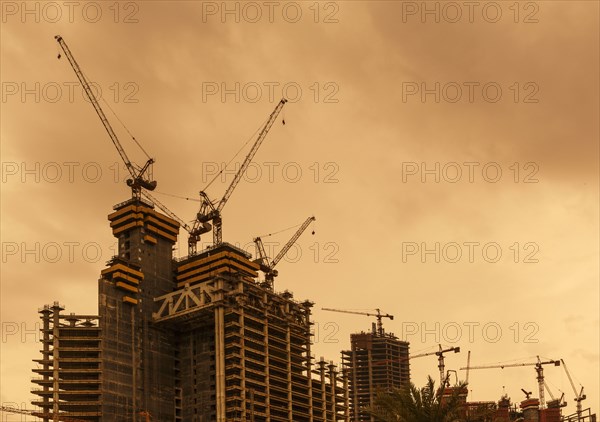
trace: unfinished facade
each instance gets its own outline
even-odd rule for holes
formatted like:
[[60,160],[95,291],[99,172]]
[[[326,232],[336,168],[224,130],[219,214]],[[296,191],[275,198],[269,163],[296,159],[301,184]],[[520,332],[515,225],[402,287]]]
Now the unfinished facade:
[[[32,402],[41,409],[34,414],[45,421],[62,420],[67,415],[78,420],[95,421],[100,420],[100,330],[97,316],[66,314],[60,313],[65,309],[56,302],[52,306],[48,305],[39,310],[42,323],[41,328],[42,358],[34,360],[38,366],[32,370],[37,374],[31,381],[39,386],[31,391],[40,398]],[[55,419],[56,414],[59,418]]]
[[113,233],[118,240],[118,254],[102,272],[99,284],[99,322],[96,327],[95,414],[76,416],[72,407],[66,408],[61,400],[63,385],[55,382],[58,373],[52,371],[52,361],[48,359],[57,346],[44,351],[45,385],[44,400],[33,403],[42,407],[51,421],[55,411],[61,413],[60,420],[72,419],[118,421],[295,421],[317,422],[349,420],[347,379],[333,363],[315,359],[311,352],[311,301],[295,301],[291,292],[277,293],[257,281],[259,267],[245,251],[226,243],[180,260],[173,259],[173,248],[177,240],[179,226],[177,222],[155,211],[152,205],[140,199],[132,199],[116,206],[109,219]]
[[379,390],[386,391],[396,388],[408,386],[410,382],[409,357],[409,343],[400,340],[391,333],[379,332],[373,324],[373,331],[351,334],[351,350],[342,351],[342,357],[343,369],[348,372],[349,387],[350,421],[376,421],[370,414],[368,409],[372,404],[376,395]]

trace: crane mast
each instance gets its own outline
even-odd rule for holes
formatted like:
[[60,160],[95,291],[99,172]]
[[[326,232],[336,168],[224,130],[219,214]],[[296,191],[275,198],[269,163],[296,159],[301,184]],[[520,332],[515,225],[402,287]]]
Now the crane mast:
[[[508,367],[535,366],[536,374],[536,379],[538,383],[539,398],[541,407],[544,408],[546,404],[544,392],[545,384],[543,372],[543,365],[552,364],[555,366],[560,366],[560,361],[557,360],[541,361],[539,356],[537,356],[537,362],[529,363],[521,363],[498,365],[471,366],[467,369],[471,370],[476,369],[487,369],[498,368],[502,369]],[[464,370],[468,368],[462,367],[460,370]]]
[[87,96],[100,119],[132,178],[127,180],[127,185],[131,187],[133,197],[139,199],[141,193],[141,189],[144,188],[151,191],[155,189],[157,185],[156,181],[144,178],[144,174],[151,173],[151,167],[155,160],[150,157],[141,169],[136,168],[127,155],[118,138],[94,94],[88,81],[63,38],[59,34],[54,37],[65,54],[81,84]]
[[278,263],[286,254],[310,224],[317,219],[313,215],[312,217],[307,218],[301,226],[284,246],[274,259],[269,263],[262,240],[259,236],[254,239],[259,257],[257,260],[259,262],[261,269],[265,274],[265,282],[267,283],[267,287],[273,287],[274,276],[275,277],[279,274],[274,268]]
[[469,379],[470,361],[471,356],[471,352],[469,349],[467,358],[466,375],[466,379],[465,381],[468,385]]
[[[199,211],[193,225],[188,242],[189,254],[193,256],[196,252],[197,243],[203,234],[213,229],[213,247],[222,243],[222,221],[221,212],[231,195],[243,176],[246,170],[275,121],[281,110],[287,101],[285,98],[282,98],[273,111],[265,125],[260,132],[255,142],[236,175],[220,201],[216,204],[211,201],[208,195],[204,190],[200,192],[202,203]],[[212,224],[208,223],[212,220]]]
[[444,353],[451,352],[457,353],[460,352],[460,347],[453,347],[446,349],[442,349],[441,343],[439,346],[439,350],[434,353],[438,356],[438,367],[440,374],[440,389],[445,385],[445,378],[444,371],[445,367],[444,358]]
[[586,399],[586,395],[583,392],[585,387],[581,386],[581,390],[578,393],[571,376],[565,363],[563,359],[561,359],[563,366],[575,395],[577,418],[578,422],[581,420],[582,410],[582,406],[581,402]]
[[369,316],[375,316],[377,320],[377,332],[380,336],[384,336],[384,330],[382,324],[382,318],[388,318],[393,321],[394,316],[389,314],[382,314],[379,308],[375,309],[376,313],[359,312],[355,311],[344,310],[329,308],[320,308],[323,310],[337,312],[353,314]]

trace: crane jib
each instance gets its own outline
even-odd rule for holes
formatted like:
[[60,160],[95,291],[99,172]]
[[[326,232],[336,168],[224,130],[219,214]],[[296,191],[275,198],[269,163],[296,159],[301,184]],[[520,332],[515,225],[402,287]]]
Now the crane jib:
[[[189,254],[192,255],[196,253],[196,243],[200,240],[200,235],[208,231],[213,230],[213,247],[222,243],[222,223],[221,212],[231,195],[243,176],[246,170],[260,146],[273,124],[287,100],[283,97],[273,111],[264,127],[263,127],[251,149],[222,198],[215,206],[204,191],[199,192],[202,197],[202,204],[193,225],[192,233],[188,240]],[[212,221],[212,226],[207,222]]]
[[151,180],[144,179],[144,174],[150,170],[150,166],[155,162],[151,157],[139,171],[138,171],[127,155],[111,125],[94,94],[88,81],[63,38],[59,34],[54,37],[61,47],[81,84],[87,97],[94,108],[110,138],[129,172],[132,177],[126,184],[132,188],[134,196],[139,197],[142,188],[152,191],[156,188],[158,182]]

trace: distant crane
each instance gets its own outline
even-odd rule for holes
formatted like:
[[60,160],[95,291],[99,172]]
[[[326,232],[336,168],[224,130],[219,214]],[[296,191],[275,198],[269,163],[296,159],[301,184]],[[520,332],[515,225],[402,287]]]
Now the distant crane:
[[259,263],[261,271],[263,271],[265,275],[265,282],[269,288],[273,288],[274,277],[278,276],[278,271],[274,268],[277,264],[285,255],[310,224],[312,222],[316,220],[314,216],[307,218],[301,226],[284,246],[274,259],[269,263],[261,237],[257,237],[253,240],[256,245],[259,257],[256,261]]
[[[545,408],[546,405],[544,395],[544,390],[545,384],[543,372],[543,365],[553,364],[555,366],[560,366],[560,361],[556,360],[551,360],[542,362],[537,355],[537,362],[529,363],[520,363],[497,365],[476,366],[472,366],[468,369],[484,369],[498,368],[502,369],[506,367],[534,366],[535,366],[537,377],[539,392],[539,398],[541,407]],[[464,367],[459,370],[464,370],[468,368]]]
[[[556,400],[550,389],[548,385],[544,380],[543,384],[550,397],[552,401],[556,401]],[[558,403],[560,407],[564,407],[567,405],[566,401],[562,400],[564,399],[564,394],[561,390],[562,395],[561,396],[558,400]]]
[[466,374],[466,378],[465,380],[468,385],[469,378],[470,360],[471,356],[471,352],[469,349],[467,359]]
[[320,308],[323,310],[337,312],[353,314],[369,316],[375,316],[377,319],[377,333],[382,336],[384,335],[384,331],[382,323],[382,318],[388,318],[393,321],[394,316],[389,314],[382,314],[379,308],[375,309],[376,313],[375,314],[371,313],[363,312],[352,311],[329,308]]
[[579,421],[581,420],[582,410],[582,406],[581,402],[586,399],[586,395],[583,393],[584,389],[583,385],[578,393],[571,376],[563,359],[561,359],[562,364],[574,392],[575,396],[576,405],[577,419]]
[[531,394],[533,393],[531,392],[529,392],[522,388],[521,387],[521,391],[525,394],[526,398],[527,401],[529,399]]
[[[0,407],[0,411],[10,413],[17,414],[28,415],[40,418],[43,418],[40,416],[43,412],[27,409],[20,409],[2,405]],[[65,418],[61,415],[56,415],[52,418],[57,421],[60,420],[67,422],[86,422],[86,420],[70,418]]]
[[[213,229],[213,246],[217,246],[222,243],[222,220],[221,213],[223,208],[241,179],[261,144],[271,128],[280,112],[287,100],[283,97],[273,111],[265,125],[260,132],[255,142],[240,168],[221,200],[217,203],[213,203],[205,191],[201,191],[200,194],[202,201],[200,209],[193,224],[188,243],[189,251],[189,255],[195,255],[197,244],[201,235]],[[210,224],[209,221],[212,221],[214,227]]]
[[444,364],[444,354],[450,352],[456,353],[460,352],[460,347],[454,347],[446,349],[442,349],[441,344],[438,344],[439,350],[431,352],[423,353],[409,356],[408,358],[388,359],[374,363],[377,364],[383,364],[388,362],[403,361],[416,358],[432,355],[438,355],[438,368],[440,372],[440,387],[444,387],[447,378],[444,374],[445,365]]
[[444,353],[450,352],[459,353],[460,351],[460,347],[453,347],[446,349],[442,349],[441,343],[439,346],[439,350],[434,353],[438,356],[438,367],[440,374],[440,386],[444,385],[445,376],[444,378],[444,371],[445,367],[444,362]]
[[[149,157],[145,165],[141,168],[133,164],[127,155],[118,138],[102,109],[92,90],[88,81],[61,35],[56,35],[55,39],[61,47],[71,65],[83,88],[87,96],[103,124],[107,132],[131,176],[127,181],[127,185],[131,187],[133,198],[139,199],[142,188],[152,191],[156,188],[157,182],[146,177],[145,174],[151,175],[154,159]],[[148,156],[136,139],[133,138],[143,152]]]

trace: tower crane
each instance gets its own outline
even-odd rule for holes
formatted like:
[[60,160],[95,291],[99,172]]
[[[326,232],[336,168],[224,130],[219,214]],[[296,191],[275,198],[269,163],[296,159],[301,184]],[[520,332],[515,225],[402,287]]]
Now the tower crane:
[[580,421],[582,412],[582,406],[581,402],[586,399],[586,395],[583,393],[584,389],[583,385],[578,393],[571,376],[565,363],[563,359],[561,359],[563,366],[564,370],[566,373],[575,395],[576,407],[577,416],[577,420]]
[[[212,202],[205,191],[200,192],[202,203],[193,225],[188,242],[189,254],[192,255],[196,253],[196,247],[201,235],[213,229],[213,246],[217,246],[222,243],[222,220],[221,213],[223,208],[241,179],[261,144],[271,128],[280,112],[287,100],[283,97],[273,111],[258,136],[250,151],[244,161],[225,193],[219,202]],[[212,221],[212,225],[208,222]]]
[[460,347],[454,347],[443,349],[441,345],[438,344],[439,350],[436,351],[423,353],[409,356],[408,358],[388,359],[380,361],[375,364],[383,364],[389,362],[403,361],[416,358],[432,355],[438,355],[438,368],[440,372],[440,386],[444,386],[446,378],[444,375],[444,367],[445,369],[444,360],[444,354],[450,352],[456,353],[460,352]]
[[465,381],[468,385],[469,379],[469,374],[470,364],[471,352],[469,349],[467,359],[466,373],[466,377]]
[[273,288],[274,277],[278,276],[278,271],[274,268],[277,264],[285,255],[310,224],[317,219],[313,215],[312,217],[307,218],[301,226],[284,246],[274,259],[269,263],[261,237],[257,237],[254,239],[259,257],[256,261],[259,263],[261,271],[263,271],[265,275],[265,281],[268,287]]
[[[422,353],[401,358],[393,359],[388,359],[380,361],[376,364],[381,364],[389,362],[393,362],[402,361],[413,359],[421,357],[433,355],[437,355],[440,351],[434,351],[432,352]],[[460,351],[460,347],[458,347],[453,349],[457,349],[457,352]],[[444,350],[444,352],[451,351],[451,349],[447,349],[449,350]]]
[[377,320],[377,332],[380,336],[384,336],[384,331],[382,323],[382,318],[388,318],[393,321],[394,316],[389,314],[382,314],[379,308],[375,309],[376,313],[358,312],[356,311],[342,310],[330,308],[320,308],[323,310],[337,312],[353,314],[369,316],[375,316]]
[[561,391],[562,394],[560,398],[557,400],[555,398],[547,383],[544,380],[544,386],[550,397],[551,401],[557,401],[560,407],[564,407],[568,405],[567,404],[566,401],[562,400],[564,399],[564,392]]
[[[63,38],[59,34],[54,37],[65,54],[81,84],[87,96],[94,108],[125,165],[131,176],[127,181],[127,185],[131,187],[133,198],[139,199],[142,188],[152,191],[156,188],[158,182],[151,180],[152,166],[155,160],[149,157],[144,166],[140,168],[132,163],[126,153],[94,94],[87,79],[82,71]],[[143,148],[138,144],[144,153]]]
[[[3,412],[17,414],[28,415],[40,418],[42,418],[41,414],[43,414],[42,412],[34,410],[26,409],[15,408],[7,406],[2,405],[0,408],[0,412]],[[57,415],[58,418],[63,421],[68,422],[87,422],[81,419],[67,418],[62,417],[64,416]]]
[[442,349],[441,343],[439,346],[439,350],[434,353],[438,356],[438,367],[440,374],[440,387],[442,388],[444,384],[445,379],[444,376],[444,371],[445,367],[444,362],[444,353],[450,352],[459,353],[460,351],[460,347],[453,347],[445,349]]
[[[535,366],[537,376],[536,378],[538,382],[539,396],[540,404],[543,409],[546,405],[544,395],[544,390],[545,384],[543,372],[543,365],[553,364],[555,366],[560,366],[560,361],[556,360],[541,361],[539,356],[537,356],[537,362],[520,363],[508,364],[496,365],[474,366],[469,367],[470,370],[477,369],[487,369],[498,368],[503,369],[507,367]],[[463,367],[459,370],[464,370],[468,368]]]

